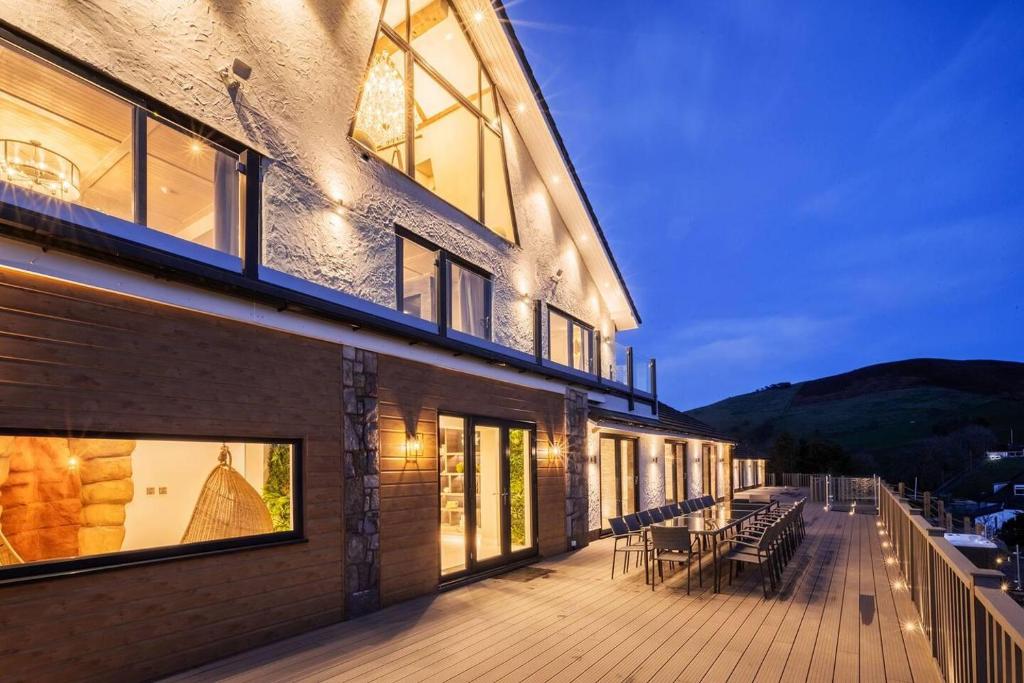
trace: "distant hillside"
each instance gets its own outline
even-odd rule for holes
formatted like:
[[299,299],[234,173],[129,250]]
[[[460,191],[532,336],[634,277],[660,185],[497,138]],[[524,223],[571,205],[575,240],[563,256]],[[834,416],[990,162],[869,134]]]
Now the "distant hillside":
[[869,366],[842,374],[793,384],[783,383],[686,412],[719,430],[740,437],[745,444],[768,455],[784,432],[798,439],[835,442],[852,456],[856,470],[877,469],[889,477],[934,476],[941,481],[970,468],[985,442],[1006,441],[1011,427],[1024,434],[1024,363],[997,361],[961,361],[934,359],[913,359]]

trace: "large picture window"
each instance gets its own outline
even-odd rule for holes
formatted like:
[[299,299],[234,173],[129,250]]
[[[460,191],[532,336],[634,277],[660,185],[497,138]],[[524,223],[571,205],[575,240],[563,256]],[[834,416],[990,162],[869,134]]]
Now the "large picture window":
[[70,203],[141,225],[166,234],[236,256],[240,255],[240,181],[238,154],[219,146],[197,133],[180,127],[68,71],[0,39],[0,192],[4,183],[40,194],[55,202]]
[[110,438],[73,438],[25,435],[0,437],[0,579],[40,563],[107,558],[113,562],[130,561],[130,555],[164,550],[169,554],[202,550],[227,543],[268,540],[297,530],[295,489],[296,447],[290,443]]
[[568,366],[584,372],[592,372],[592,356],[594,340],[594,333],[592,328],[564,314],[550,308],[548,308],[548,359],[553,362]]
[[352,130],[352,137],[378,156],[508,241],[516,241],[514,217],[510,201],[498,95],[470,42],[461,21],[449,0],[386,0],[378,36],[374,44]]

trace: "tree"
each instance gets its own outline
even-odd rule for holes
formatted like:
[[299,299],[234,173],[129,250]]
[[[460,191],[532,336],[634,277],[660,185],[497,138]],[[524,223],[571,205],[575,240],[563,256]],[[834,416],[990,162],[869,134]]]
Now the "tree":
[[274,531],[288,531],[292,529],[291,520],[291,500],[290,496],[291,488],[291,446],[276,443],[270,447],[267,459],[267,476],[264,484],[262,497],[270,512]]
[[1005,522],[999,531],[998,536],[1008,547],[1012,548],[1018,545],[1024,545],[1024,515],[1018,515],[1012,519]]

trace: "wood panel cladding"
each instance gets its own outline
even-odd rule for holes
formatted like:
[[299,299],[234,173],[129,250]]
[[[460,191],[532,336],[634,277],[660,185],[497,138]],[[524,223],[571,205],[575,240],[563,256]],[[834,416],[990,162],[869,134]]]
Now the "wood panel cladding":
[[[440,559],[438,526],[439,502],[437,430],[438,411],[535,423],[537,428],[537,497],[539,554],[552,555],[566,551],[565,464],[559,459],[550,460],[545,456],[549,442],[565,444],[565,397],[561,394],[512,385],[385,355],[379,359],[379,384],[381,532],[381,599],[385,605],[434,591],[439,583]],[[403,450],[407,434],[422,434],[422,456],[408,463]]]
[[9,430],[52,430],[72,437],[86,433],[302,440],[306,542],[217,554],[0,586],[0,656],[4,679],[39,681],[75,677],[102,679],[149,679],[342,619],[343,613],[341,355],[340,346],[0,268],[0,427]]

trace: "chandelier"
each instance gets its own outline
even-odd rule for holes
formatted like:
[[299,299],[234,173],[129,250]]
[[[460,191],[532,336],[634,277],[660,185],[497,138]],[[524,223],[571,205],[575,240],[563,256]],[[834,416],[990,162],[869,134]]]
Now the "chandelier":
[[0,180],[66,201],[74,201],[80,197],[80,169],[67,158],[43,146],[37,141],[28,142],[5,139],[0,139]]
[[357,118],[357,127],[368,139],[376,151],[402,141],[405,137],[406,118],[405,103],[405,85],[403,77],[391,60],[386,49],[371,63],[363,88],[362,97]]

